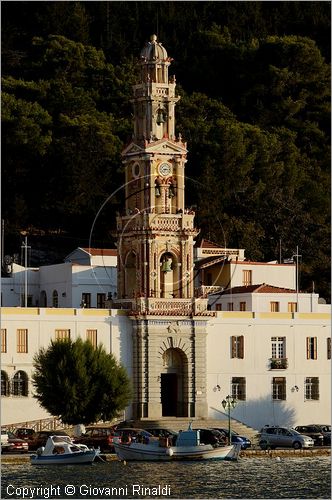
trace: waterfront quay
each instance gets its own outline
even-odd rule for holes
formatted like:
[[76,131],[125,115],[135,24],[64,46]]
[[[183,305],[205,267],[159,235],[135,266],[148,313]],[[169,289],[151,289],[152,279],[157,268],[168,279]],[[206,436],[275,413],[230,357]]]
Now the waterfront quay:
[[[240,458],[274,458],[278,457],[299,458],[314,458],[326,456],[331,456],[331,447],[317,447],[310,449],[297,449],[289,448],[270,450],[262,450],[255,446],[250,449],[241,450],[240,454]],[[26,454],[1,454],[1,464],[22,464],[30,462],[30,453]],[[112,453],[99,455],[105,462],[118,461],[117,455]]]

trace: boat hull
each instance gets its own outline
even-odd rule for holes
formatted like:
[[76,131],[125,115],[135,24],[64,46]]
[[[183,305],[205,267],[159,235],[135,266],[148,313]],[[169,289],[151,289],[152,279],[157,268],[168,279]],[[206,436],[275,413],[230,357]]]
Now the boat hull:
[[128,444],[114,443],[115,452],[120,460],[133,461],[163,461],[186,460],[237,460],[240,449],[240,445],[229,446],[225,446],[214,448],[210,445],[188,446],[180,446],[162,447],[151,444],[134,443],[136,442]]
[[90,450],[82,452],[74,453],[67,453],[59,455],[35,455],[31,456],[31,465],[41,465],[72,464],[85,464],[92,463],[100,451],[96,450]]

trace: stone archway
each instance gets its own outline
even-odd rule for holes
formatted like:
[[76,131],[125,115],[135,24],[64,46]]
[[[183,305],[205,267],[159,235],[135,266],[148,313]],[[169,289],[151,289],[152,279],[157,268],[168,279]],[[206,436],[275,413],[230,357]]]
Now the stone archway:
[[186,355],[178,348],[169,348],[162,355],[163,367],[160,378],[161,388],[161,394],[162,416],[186,417],[188,412],[188,364]]

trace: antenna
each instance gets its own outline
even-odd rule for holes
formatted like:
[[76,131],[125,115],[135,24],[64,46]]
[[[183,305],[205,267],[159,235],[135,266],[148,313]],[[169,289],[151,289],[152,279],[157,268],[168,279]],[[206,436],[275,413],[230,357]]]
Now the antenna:
[[27,237],[26,235],[24,243],[22,243],[21,249],[24,249],[24,263],[25,271],[24,290],[24,307],[27,307],[28,291],[28,253],[27,255],[28,249],[31,249],[31,247],[27,245]]
[[302,255],[299,255],[298,252],[298,245],[296,248],[296,254],[292,256],[294,257],[292,258],[296,257],[296,287],[297,305],[297,312],[299,312],[299,302],[298,298],[299,292],[299,257],[302,257]]

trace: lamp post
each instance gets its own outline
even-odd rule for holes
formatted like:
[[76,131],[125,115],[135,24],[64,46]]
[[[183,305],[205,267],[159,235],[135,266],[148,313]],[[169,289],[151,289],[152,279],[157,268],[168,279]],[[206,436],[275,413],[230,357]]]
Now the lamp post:
[[228,416],[228,443],[230,446],[231,442],[231,409],[234,409],[237,403],[237,401],[229,395],[222,401],[222,405],[225,411],[227,408]]

